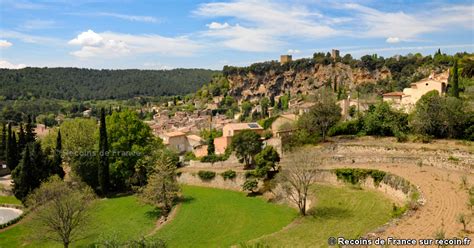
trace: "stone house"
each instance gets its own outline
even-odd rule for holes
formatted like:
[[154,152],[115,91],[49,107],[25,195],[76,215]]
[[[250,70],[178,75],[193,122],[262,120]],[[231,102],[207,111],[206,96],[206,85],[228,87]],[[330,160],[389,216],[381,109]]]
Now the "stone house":
[[232,137],[240,132],[241,132],[245,130],[252,130],[258,133],[258,134],[262,134],[264,129],[257,123],[232,123],[224,125],[223,130],[223,136],[214,139],[214,142],[216,154],[221,154],[225,153],[226,148],[231,144]]
[[406,110],[404,111],[409,111],[414,107],[416,103],[422,96],[431,91],[435,90],[439,92],[439,94],[444,95],[447,89],[449,73],[449,69],[443,73],[437,74],[432,73],[429,77],[421,80],[410,85],[410,88],[406,88],[401,92],[392,92],[383,94],[383,101],[392,103],[394,107]]

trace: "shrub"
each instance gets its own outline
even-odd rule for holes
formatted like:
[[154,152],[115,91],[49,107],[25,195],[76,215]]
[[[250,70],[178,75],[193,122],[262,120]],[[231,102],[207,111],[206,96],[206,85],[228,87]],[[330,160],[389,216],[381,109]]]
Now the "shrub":
[[223,172],[222,171],[221,176],[225,179],[223,180],[232,179],[236,177],[236,172],[232,170],[228,170]]
[[214,179],[216,175],[216,173],[212,171],[202,171],[202,170],[198,172],[198,176],[199,176],[201,180],[208,181]]
[[188,152],[186,152],[184,156],[184,161],[197,160],[197,159],[194,153],[190,151]]
[[224,155],[220,155],[213,154],[205,156],[200,159],[201,162],[212,163],[214,163],[227,160],[228,156]]
[[338,123],[337,125],[332,127],[328,132],[329,137],[330,136],[345,135],[355,135],[359,133],[363,128],[363,124],[361,120],[359,119],[353,119],[355,120],[346,121]]
[[242,189],[246,191],[254,192],[256,191],[258,187],[258,183],[257,180],[253,179],[247,179],[242,186]]
[[406,212],[407,208],[408,207],[404,206],[400,207],[395,204],[393,204],[393,206],[391,216],[394,218],[398,218],[400,217]]

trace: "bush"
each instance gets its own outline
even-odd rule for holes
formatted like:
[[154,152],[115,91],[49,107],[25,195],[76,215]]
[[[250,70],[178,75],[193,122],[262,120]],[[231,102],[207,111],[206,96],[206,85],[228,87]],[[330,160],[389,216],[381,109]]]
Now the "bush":
[[338,123],[337,125],[332,127],[328,132],[329,137],[330,136],[345,135],[355,135],[362,131],[363,129],[363,122],[359,119],[353,119],[355,120],[346,121]]
[[184,161],[197,160],[197,159],[194,153],[190,151],[188,152],[186,152],[184,156]]
[[243,190],[248,191],[254,192],[256,191],[258,187],[258,183],[257,180],[253,179],[249,179],[247,180],[246,180],[242,186]]
[[225,179],[223,180],[232,179],[236,177],[236,172],[232,170],[228,170],[226,171],[221,173],[221,176]]
[[392,212],[391,214],[392,218],[398,218],[402,216],[407,210],[407,207],[405,206],[400,207],[395,204],[393,204]]
[[205,156],[200,159],[201,162],[212,163],[214,163],[227,160],[228,156],[224,155],[220,155],[213,154]]
[[212,171],[202,171],[202,170],[198,172],[198,176],[199,176],[201,180],[206,181],[208,181],[214,179],[216,175],[216,173]]

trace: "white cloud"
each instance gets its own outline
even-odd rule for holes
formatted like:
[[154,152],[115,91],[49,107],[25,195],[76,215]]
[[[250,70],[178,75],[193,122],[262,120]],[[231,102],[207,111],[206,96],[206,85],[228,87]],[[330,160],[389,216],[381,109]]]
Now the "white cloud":
[[386,42],[389,43],[397,43],[401,41],[400,38],[396,37],[390,37],[386,39]]
[[125,20],[132,21],[143,22],[156,23],[160,22],[160,20],[154,17],[150,16],[144,16],[130,15],[114,13],[106,12],[102,12],[95,14],[101,16],[106,16],[113,17]]
[[69,41],[68,44],[72,45],[91,46],[97,45],[102,43],[103,39],[100,35],[89,29],[89,30],[80,34],[75,38]]
[[222,24],[217,22],[212,22],[212,23],[205,25],[210,29],[221,29],[228,28],[230,25],[226,22]]
[[301,53],[301,51],[297,49],[290,49],[286,52],[289,54],[297,54]]
[[158,53],[163,55],[176,56],[189,56],[196,52],[201,47],[196,42],[192,41],[186,37],[165,37],[157,35],[136,35],[108,32],[96,33],[92,30],[89,30],[80,34],[75,38],[69,41],[69,45],[77,45],[82,46],[80,50],[72,52],[71,54],[80,58],[85,58],[101,56],[104,57],[117,57],[130,55],[134,55],[142,53]]
[[222,17],[228,17],[239,21],[237,25],[230,25],[226,23],[222,24],[215,22],[207,25],[209,30],[204,32],[204,36],[210,36],[216,38],[219,43],[234,49],[246,51],[267,51],[278,50],[280,46],[284,44],[284,40],[290,38],[316,39],[335,35],[339,32],[330,27],[323,19],[330,20],[331,18],[325,17],[321,14],[315,11],[311,11],[304,7],[292,6],[282,3],[278,3],[267,0],[238,0],[231,2],[218,2],[203,4],[194,12],[197,15],[211,18]]
[[6,48],[12,46],[12,43],[6,40],[0,40],[0,48]]
[[47,45],[55,45],[61,43],[59,39],[48,37],[43,36],[31,35],[20,32],[9,30],[1,30],[0,28],[0,37],[3,38],[19,39],[20,40],[27,43],[31,43]]
[[0,60],[0,68],[13,69],[19,69],[24,68],[27,66],[24,64],[13,64],[5,60]]
[[55,21],[51,20],[44,20],[36,19],[34,20],[28,20],[26,21],[22,24],[20,26],[21,29],[25,29],[29,30],[36,29],[44,29],[53,28],[55,25]]
[[355,36],[362,37],[381,37],[386,38],[388,43],[394,43],[402,41],[407,41],[416,40],[422,34],[443,31],[451,25],[463,26],[469,29],[473,29],[472,23],[474,22],[474,5],[468,6],[451,6],[447,8],[434,7],[427,12],[421,11],[414,13],[406,13],[402,11],[394,12],[384,12],[357,4],[350,3],[343,5],[343,8],[354,11],[354,15],[358,22],[356,22],[351,33]]

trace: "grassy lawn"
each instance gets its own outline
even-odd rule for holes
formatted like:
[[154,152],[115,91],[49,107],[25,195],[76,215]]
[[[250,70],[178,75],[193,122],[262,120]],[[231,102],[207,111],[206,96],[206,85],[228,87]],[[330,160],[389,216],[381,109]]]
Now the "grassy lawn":
[[21,201],[20,201],[13,196],[0,196],[0,203],[11,204],[16,204],[20,205],[22,204]]
[[168,224],[158,231],[157,236],[165,240],[170,247],[228,247],[235,244],[257,238],[263,235],[272,233],[280,230],[291,222],[297,215],[296,210],[283,206],[268,203],[263,199],[252,197],[246,197],[244,193],[224,190],[190,186],[184,186],[183,191],[187,199],[182,205],[174,219]]
[[[154,228],[157,216],[153,207],[140,204],[134,196],[128,196],[117,198],[99,200],[95,206],[92,218],[94,221],[86,239],[73,244],[74,247],[84,247],[104,237],[109,237],[116,236],[119,240],[127,239],[138,238],[148,233]],[[32,243],[28,241],[28,234],[35,230],[30,224],[27,217],[23,222],[10,229],[0,233],[0,248],[13,247],[19,247],[23,244],[27,245],[24,247],[62,247],[54,243],[34,242]]]
[[316,207],[310,210],[310,216],[297,220],[298,225],[293,225],[289,228],[258,240],[259,243],[267,244],[271,247],[307,247],[312,246],[323,247],[327,247],[327,241],[329,237],[337,237],[342,236],[348,238],[355,238],[365,234],[389,221],[391,217],[391,202],[380,193],[372,191],[355,189],[347,187],[337,187],[321,185],[315,185],[312,190],[315,194],[316,198]]

